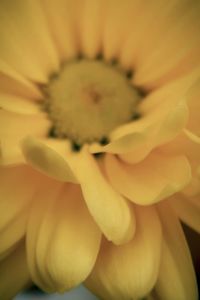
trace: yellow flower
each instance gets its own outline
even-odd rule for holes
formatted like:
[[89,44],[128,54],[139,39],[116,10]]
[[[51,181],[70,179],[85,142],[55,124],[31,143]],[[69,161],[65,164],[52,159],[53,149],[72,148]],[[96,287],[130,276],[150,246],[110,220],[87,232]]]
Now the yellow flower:
[[196,0],[173,0],[169,1],[151,0],[14,0],[0,0],[0,126],[1,158],[0,181],[0,299],[8,300],[32,281],[47,292],[63,292],[83,282],[93,292],[103,299],[110,300],[147,299],[176,300],[194,300],[198,298],[194,271],[189,250],[180,223],[180,219],[199,232],[200,228],[200,124],[199,120],[200,98],[200,3]]

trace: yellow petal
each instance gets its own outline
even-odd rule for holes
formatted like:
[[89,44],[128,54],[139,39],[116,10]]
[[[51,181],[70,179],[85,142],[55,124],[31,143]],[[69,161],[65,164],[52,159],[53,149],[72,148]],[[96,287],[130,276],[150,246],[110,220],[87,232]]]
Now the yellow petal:
[[78,53],[79,50],[77,29],[80,18],[80,7],[82,7],[81,2],[83,1],[63,0],[58,1],[50,0],[45,0],[41,2],[43,10],[46,15],[49,27],[60,57],[62,61],[75,57]]
[[84,147],[81,152],[75,154],[68,157],[67,158],[81,186],[84,198],[91,214],[108,240],[112,241],[116,244],[122,244],[130,240],[133,236],[135,229],[135,221],[133,209],[129,206],[128,202],[113,189],[108,182],[102,173],[97,163],[93,157],[88,151],[87,147]]
[[[164,3],[160,2],[162,1],[157,0],[145,2],[136,0],[138,1],[131,1],[132,7],[129,3],[128,11],[130,11],[131,15],[132,22],[127,29],[124,40],[120,46],[119,58],[121,63],[124,67],[128,69],[132,69],[132,68],[136,69],[140,57],[143,52],[148,49],[148,41],[154,39],[155,31],[153,26],[157,25],[158,18],[163,20],[165,15],[172,6],[172,2]],[[158,26],[156,26],[156,30],[158,30]],[[115,31],[116,36],[118,31]],[[147,45],[143,46],[145,42]],[[143,49],[145,46],[147,49]]]
[[159,299],[168,300],[178,300],[176,299],[186,300],[190,299],[193,300],[197,300],[198,298],[197,286],[195,278],[195,275],[189,250],[180,224],[177,217],[174,215],[169,206],[164,203],[161,205],[159,205],[159,209],[160,215],[162,221],[163,229],[163,247],[162,251],[161,260],[160,270],[157,283],[155,289]]
[[63,181],[77,182],[77,181],[74,175],[63,154],[66,147],[66,157],[67,155],[68,145],[67,140],[65,144],[65,142],[54,141],[42,140],[37,139],[33,137],[29,137],[24,139],[22,143],[22,149],[27,161],[35,168],[40,171],[58,180]]
[[87,0],[82,3],[83,5],[81,8],[81,15],[79,21],[80,25],[79,32],[80,37],[81,48],[85,57],[92,58],[93,58],[97,57],[101,50],[102,40],[102,32],[104,21],[104,13],[105,5],[104,1],[94,0]]
[[20,143],[21,139],[22,139],[28,135],[32,134],[36,136],[45,136],[49,129],[49,122],[46,118],[44,114],[41,113],[37,114],[30,114],[28,115],[20,113],[9,111],[2,109],[0,112],[0,164],[10,164],[24,162],[22,154],[20,147]]
[[[44,189],[42,193],[38,194],[38,198],[32,211],[27,233],[28,237],[27,242],[30,266],[33,276],[37,283],[48,291],[56,291],[63,292],[81,283],[88,275],[93,267],[99,250],[101,233],[89,214],[82,198],[80,188],[74,185],[66,185],[64,186],[51,186],[49,197],[47,190]],[[46,286],[41,285],[41,277]],[[37,272],[39,273],[39,279]]]
[[156,281],[159,270],[159,266],[161,247],[161,228],[159,219],[154,207],[140,207],[138,206],[136,210],[137,214],[136,235],[132,241],[122,246],[116,246],[105,240],[102,246],[95,266],[90,276],[86,281],[86,286],[103,299],[116,300],[141,299],[149,294]]
[[172,207],[175,211],[176,213],[182,221],[190,226],[195,230],[200,233],[200,207],[199,194],[195,197],[191,198],[187,198],[187,197],[179,193],[170,198],[170,203]]
[[121,194],[135,203],[142,205],[148,205],[159,201],[170,196],[180,190],[187,185],[191,177],[190,165],[184,156],[170,156],[162,155],[158,152],[154,151],[147,158],[138,164],[130,165],[124,163],[112,155],[106,155],[105,160],[105,165],[109,180],[114,188]]
[[26,256],[24,244],[21,244],[20,246],[5,259],[0,263],[0,299],[6,300],[10,300],[11,299],[19,292],[23,289],[30,284],[30,277],[26,260]]
[[[200,39],[198,34],[200,26],[199,17],[199,8],[200,10],[199,2],[178,1],[173,5],[169,4],[172,8],[167,15],[161,18],[158,16],[151,26],[151,30],[147,41],[143,37],[143,45],[138,49],[143,49],[138,54],[138,63],[134,80],[135,84],[144,86],[151,88],[158,86],[160,82],[159,82],[164,76],[166,82],[170,80],[170,76],[167,78],[165,78],[170,73],[173,75],[172,71],[176,72],[176,77],[183,75],[196,67],[199,63],[199,56]],[[166,13],[164,8],[162,8],[160,14]],[[196,55],[193,54],[196,50]]]
[[1,59],[11,66],[14,69],[21,74],[30,79],[37,82],[46,82],[50,73],[56,71],[59,65],[58,58],[52,41],[50,31],[49,33],[44,14],[41,8],[39,0],[33,1],[18,0],[14,2],[1,1],[0,8],[0,38],[1,42],[0,51]]
[[1,198],[0,205],[1,216],[0,221],[0,230],[3,230],[16,219],[18,215],[29,207],[33,197],[42,179],[40,175],[27,166],[18,166],[20,167],[5,168],[1,167],[0,170],[0,200]]
[[25,78],[17,72],[10,67],[10,66],[0,59],[0,91],[3,92],[10,94],[22,96],[27,97],[33,99],[37,99],[42,97],[41,92],[40,92],[38,87],[33,83]]
[[134,25],[134,19],[135,1],[128,0],[123,2],[119,1],[111,0],[112,1],[102,1],[104,5],[104,14],[103,16],[104,20],[102,28],[103,36],[102,46],[103,48],[103,55],[107,61],[108,60],[115,59],[119,55],[120,49],[124,41],[127,34]]
[[25,114],[37,114],[41,113],[41,111],[38,106],[29,100],[21,97],[16,96],[3,93],[0,90],[0,106],[2,110],[2,108],[5,110],[18,113]]

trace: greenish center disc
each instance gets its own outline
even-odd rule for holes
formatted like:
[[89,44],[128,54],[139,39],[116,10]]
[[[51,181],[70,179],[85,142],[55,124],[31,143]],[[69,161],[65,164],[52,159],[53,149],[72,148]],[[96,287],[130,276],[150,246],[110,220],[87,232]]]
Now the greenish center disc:
[[70,62],[65,65],[59,75],[51,79],[45,90],[47,96],[45,104],[46,110],[50,118],[57,137],[66,137],[77,143],[82,144],[86,142],[99,141],[104,137],[107,137],[111,131],[120,125],[131,121],[136,109],[140,96],[137,90],[130,83],[123,72],[112,66],[106,64],[100,61],[84,60]]

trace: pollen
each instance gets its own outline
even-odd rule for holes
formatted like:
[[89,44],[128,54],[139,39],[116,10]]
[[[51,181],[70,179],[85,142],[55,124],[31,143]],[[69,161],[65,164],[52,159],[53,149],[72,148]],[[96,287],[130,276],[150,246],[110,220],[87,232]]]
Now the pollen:
[[60,73],[53,77],[45,88],[45,108],[51,121],[55,136],[61,138],[68,138],[78,144],[89,143],[95,141],[99,141],[103,138],[109,136],[110,132],[118,126],[131,121],[136,112],[137,105],[141,97],[138,91],[130,82],[125,73],[117,67],[107,64],[102,61],[84,59],[69,62],[65,64]]

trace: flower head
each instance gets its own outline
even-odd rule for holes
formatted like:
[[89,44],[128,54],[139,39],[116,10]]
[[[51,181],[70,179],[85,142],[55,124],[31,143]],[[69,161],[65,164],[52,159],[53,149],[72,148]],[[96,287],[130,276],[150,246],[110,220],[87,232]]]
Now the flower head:
[[199,203],[200,187],[200,125],[199,121],[200,73],[200,4],[194,0],[155,1],[133,0],[120,1],[88,0],[24,0],[6,1],[2,0],[0,4],[0,153],[1,162],[0,175],[0,299],[8,300],[32,281],[47,292],[64,292],[83,282],[89,289],[103,299],[124,300],[133,299],[194,300],[198,297],[195,276],[189,250],[180,224],[180,220],[200,232],[200,207]]

